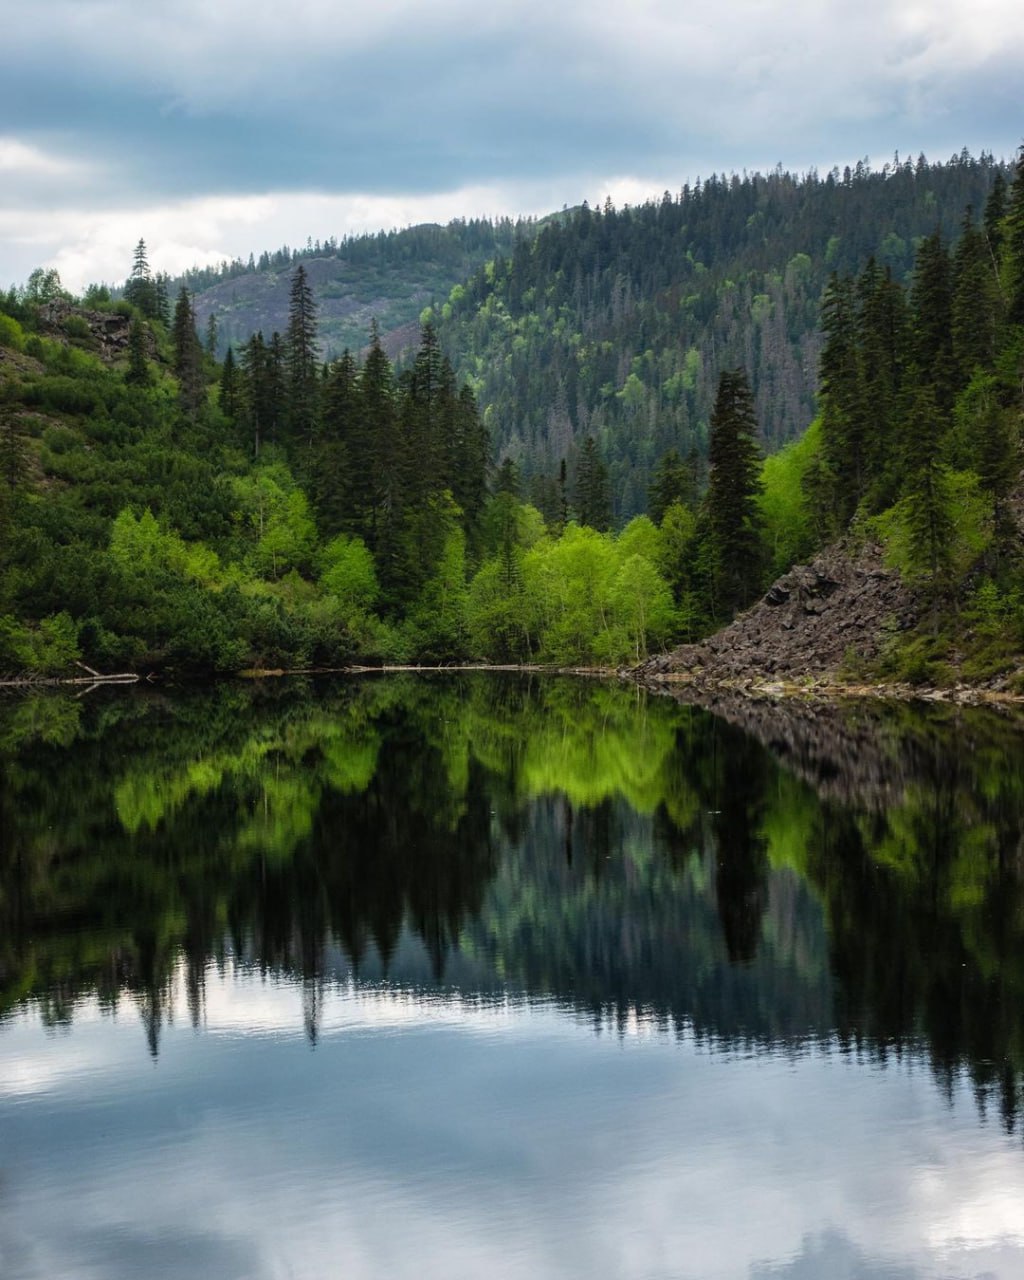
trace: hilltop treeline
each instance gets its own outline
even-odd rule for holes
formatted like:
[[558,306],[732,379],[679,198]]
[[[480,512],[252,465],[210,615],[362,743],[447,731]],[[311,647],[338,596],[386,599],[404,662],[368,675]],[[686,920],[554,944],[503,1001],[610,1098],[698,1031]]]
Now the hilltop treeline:
[[865,161],[840,173],[716,175],[636,208],[580,208],[544,225],[458,286],[436,316],[442,343],[459,372],[475,389],[498,451],[516,460],[534,500],[547,515],[555,508],[553,481],[564,458],[572,482],[583,442],[593,435],[609,468],[613,510],[619,522],[645,510],[647,491],[658,460],[669,448],[707,458],[711,412],[721,372],[740,365],[748,370],[763,443],[769,452],[801,435],[815,414],[821,297],[830,273],[858,271],[870,255],[901,284],[910,276],[919,240],[939,229],[948,242],[966,205],[981,209],[1003,167],[988,154],[976,159],[965,152],[942,164],[898,159],[874,172]]

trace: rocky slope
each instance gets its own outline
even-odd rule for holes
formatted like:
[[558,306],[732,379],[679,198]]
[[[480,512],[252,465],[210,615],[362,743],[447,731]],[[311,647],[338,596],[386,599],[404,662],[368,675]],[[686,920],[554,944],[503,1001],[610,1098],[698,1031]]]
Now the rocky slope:
[[897,572],[884,568],[881,546],[869,542],[854,552],[840,544],[828,549],[809,564],[795,567],[775,582],[763,599],[709,639],[652,658],[637,671],[642,678],[686,678],[696,683],[733,685],[833,676],[842,670],[878,658],[889,638],[918,624],[922,605],[916,593],[904,583]]

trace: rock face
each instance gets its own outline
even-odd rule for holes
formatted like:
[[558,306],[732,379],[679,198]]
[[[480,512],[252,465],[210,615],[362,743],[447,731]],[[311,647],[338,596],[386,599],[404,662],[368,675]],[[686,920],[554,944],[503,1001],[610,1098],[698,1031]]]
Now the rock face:
[[643,679],[684,674],[696,682],[721,683],[793,679],[834,674],[855,659],[874,660],[889,633],[911,629],[919,619],[921,606],[917,594],[904,583],[897,572],[884,568],[880,545],[868,543],[853,552],[841,544],[828,549],[808,565],[797,566],[775,582],[762,600],[709,639],[651,659],[636,670]]
[[[40,330],[45,336],[67,343],[68,321],[73,317],[87,325],[90,345],[105,362],[112,363],[126,356],[128,351],[131,325],[131,317],[115,312],[101,312],[83,308],[62,300],[56,300],[46,304],[40,315]],[[153,356],[153,342],[149,335],[150,356]]]

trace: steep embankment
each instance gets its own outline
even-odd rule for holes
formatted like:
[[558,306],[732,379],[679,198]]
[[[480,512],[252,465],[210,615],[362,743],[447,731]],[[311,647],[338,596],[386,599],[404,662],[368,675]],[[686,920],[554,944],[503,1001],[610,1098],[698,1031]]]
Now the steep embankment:
[[797,566],[777,580],[760,601],[711,638],[651,659],[637,670],[644,679],[682,679],[707,686],[743,686],[817,678],[837,680],[850,671],[876,662],[894,637],[915,627],[920,620],[922,606],[918,594],[893,570],[884,567],[880,545],[868,542],[853,553],[841,543],[823,552],[808,565]]

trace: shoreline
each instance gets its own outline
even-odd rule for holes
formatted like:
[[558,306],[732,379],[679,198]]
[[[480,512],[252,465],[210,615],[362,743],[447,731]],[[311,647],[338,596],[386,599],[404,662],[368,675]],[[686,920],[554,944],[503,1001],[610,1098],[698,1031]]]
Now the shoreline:
[[[669,693],[681,686],[712,698],[724,692],[758,701],[832,702],[846,700],[865,700],[1006,706],[1024,705],[1024,693],[961,684],[942,686],[862,681],[848,682],[827,674],[787,680],[752,677],[729,679],[709,679],[691,672],[645,672],[639,668],[537,664],[499,664],[457,662],[430,664],[354,664],[342,667],[248,668],[224,677],[171,679],[171,684],[212,684],[227,680],[263,680],[297,677],[388,675],[397,673],[446,674],[478,672],[571,676],[630,682],[649,691]],[[164,684],[164,679],[157,673],[124,672],[107,675],[91,671],[85,676],[16,677],[0,680],[0,689],[15,691],[42,689],[77,688],[79,697],[97,687]]]

